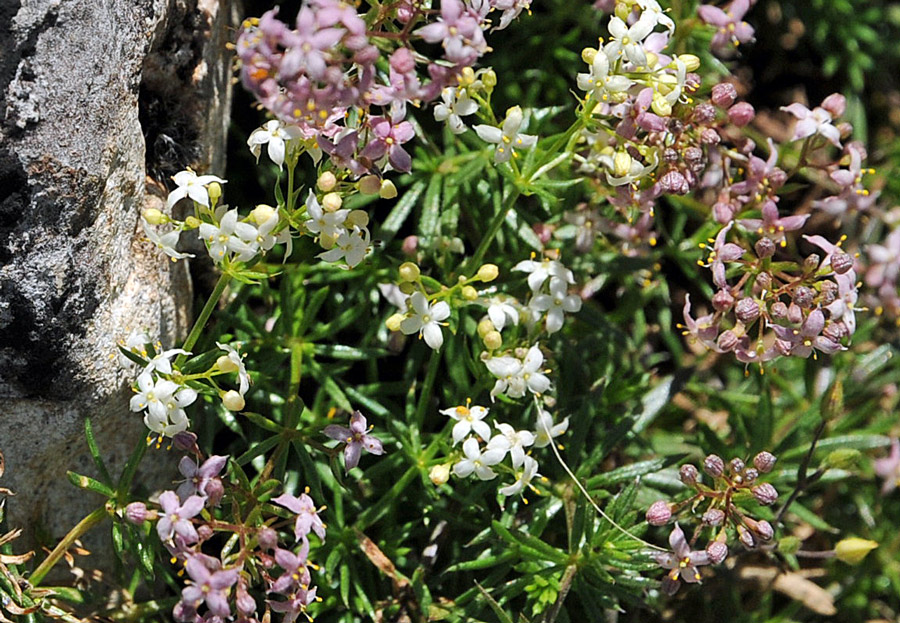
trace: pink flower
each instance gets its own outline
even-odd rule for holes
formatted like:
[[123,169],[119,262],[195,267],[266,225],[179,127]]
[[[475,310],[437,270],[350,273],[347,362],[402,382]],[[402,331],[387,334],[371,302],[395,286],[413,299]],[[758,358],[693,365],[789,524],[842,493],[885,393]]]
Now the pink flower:
[[346,472],[357,466],[363,449],[367,450],[370,454],[380,455],[384,453],[381,441],[367,433],[372,429],[367,428],[367,421],[360,411],[355,411],[351,417],[349,428],[335,425],[330,425],[324,429],[324,434],[333,439],[346,443],[344,451]]
[[673,551],[657,554],[654,559],[661,567],[670,571],[663,583],[663,591],[671,596],[680,588],[680,580],[688,583],[699,583],[701,578],[697,567],[711,563],[708,552],[702,550],[692,551],[680,526],[676,523],[669,537],[669,544]]
[[175,491],[164,491],[159,498],[159,503],[162,510],[161,516],[157,524],[157,530],[159,537],[162,541],[170,541],[174,534],[181,535],[187,543],[196,542],[199,537],[190,519],[199,514],[204,506],[204,498],[195,495],[191,496],[181,505]]
[[228,601],[228,590],[239,578],[239,569],[218,569],[219,564],[217,560],[211,559],[215,564],[213,571],[208,567],[205,560],[210,558],[206,556],[194,556],[189,558],[185,566],[187,572],[193,583],[183,589],[182,596],[183,608],[194,611],[205,601],[211,615],[225,618],[230,617],[231,613]]
[[698,8],[698,14],[703,21],[718,28],[716,33],[711,41],[711,49],[716,52],[722,52],[730,49],[730,46],[736,47],[741,43],[746,43],[753,40],[754,30],[747,22],[741,21],[750,7],[750,0],[734,0],[726,10],[710,5],[703,5]]
[[810,110],[798,102],[785,107],[780,107],[783,111],[788,112],[799,120],[796,126],[792,140],[803,139],[816,134],[823,136],[836,147],[840,148],[840,132],[832,123],[834,117],[832,112],[821,106]]
[[881,491],[882,495],[890,494],[900,483],[900,441],[895,437],[891,439],[891,448],[889,456],[884,458],[875,460],[874,465],[874,471],[880,477],[885,479]]

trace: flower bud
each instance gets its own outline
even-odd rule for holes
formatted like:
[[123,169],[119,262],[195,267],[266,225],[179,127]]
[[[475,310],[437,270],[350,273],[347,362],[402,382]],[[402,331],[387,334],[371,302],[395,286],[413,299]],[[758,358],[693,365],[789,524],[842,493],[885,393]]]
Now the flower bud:
[[655,526],[661,526],[666,524],[672,516],[671,508],[667,502],[663,500],[658,500],[650,506],[646,513],[646,519],[649,524]]
[[704,159],[703,150],[697,147],[692,146],[685,149],[683,153],[684,160],[690,164],[702,163],[703,159]]
[[197,217],[192,215],[185,218],[185,225],[187,229],[195,229],[199,228],[202,223]]
[[387,328],[391,331],[399,331],[401,323],[405,318],[405,314],[395,313],[386,320],[385,324]]
[[233,390],[228,390],[222,397],[222,402],[223,406],[230,411],[240,411],[244,409],[245,405],[244,397],[237,391]]
[[762,484],[752,487],[751,491],[754,497],[760,504],[768,506],[773,504],[777,501],[778,495],[777,490],[770,483],[762,483]]
[[728,552],[727,544],[721,541],[715,540],[709,543],[706,548],[706,552],[709,558],[711,564],[719,564],[724,561],[727,556]]
[[671,170],[660,178],[658,183],[661,190],[666,193],[678,195],[686,195],[690,190],[689,184],[682,174],[676,170]]
[[759,476],[759,471],[755,468],[751,467],[745,469],[743,473],[743,479],[745,484],[749,484],[756,480]]
[[209,480],[204,488],[204,492],[207,497],[207,505],[214,507],[218,507],[221,500],[224,494],[224,487],[220,478],[213,478]]
[[358,188],[363,194],[372,195],[380,193],[381,181],[376,175],[368,175],[361,178],[358,183]]
[[470,86],[474,83],[475,79],[475,74],[474,70],[470,67],[464,67],[461,71],[458,77],[458,81],[461,86],[466,87]]
[[729,121],[739,127],[743,127],[749,124],[755,117],[755,111],[752,105],[746,102],[740,102],[733,105],[727,112]]
[[477,326],[477,332],[479,336],[483,339],[488,333],[495,330],[495,328],[492,322],[489,317],[484,317]]
[[838,130],[840,134],[842,140],[846,139],[852,135],[853,131],[853,126],[848,122],[841,122],[835,126]]
[[724,461],[718,455],[711,454],[704,459],[703,468],[706,473],[715,478],[721,477],[724,473],[725,467]]
[[748,549],[752,549],[756,547],[757,542],[752,533],[748,530],[742,525],[738,525],[737,529],[740,542]]
[[835,556],[841,561],[853,565],[859,564],[871,550],[877,548],[879,544],[875,541],[855,537],[851,537],[842,540],[837,543],[835,547]]
[[482,84],[484,85],[487,92],[490,93],[497,84],[498,82],[496,72],[492,69],[487,69],[482,76]]
[[833,93],[825,98],[820,106],[830,113],[834,117],[839,117],[844,114],[846,107],[846,97],[839,93]]
[[323,197],[321,205],[325,211],[331,212],[335,212],[341,208],[342,204],[342,198],[338,193],[330,192]]
[[403,294],[410,295],[416,291],[416,287],[414,283],[410,282],[401,282],[398,287]]
[[838,288],[837,284],[831,281],[820,281],[821,299],[821,304],[823,307],[828,305],[838,298]]
[[217,203],[218,199],[222,196],[222,188],[219,183],[214,181],[210,183],[207,187],[208,195],[213,206]]
[[357,227],[363,228],[368,226],[369,218],[367,211],[357,209],[350,211],[346,218],[345,224],[348,228]]
[[727,290],[721,289],[712,297],[712,305],[717,311],[726,312],[731,308],[734,303],[734,298]]
[[788,311],[787,316],[788,320],[793,324],[800,324],[803,320],[802,309],[792,302],[788,307]]
[[278,544],[278,536],[276,531],[269,527],[265,526],[260,528],[257,534],[257,540],[260,547],[264,550],[271,550],[276,548]]
[[765,259],[773,256],[776,249],[775,243],[769,238],[763,237],[757,241],[754,247],[757,255],[761,259]]
[[715,107],[706,103],[701,103],[697,105],[692,114],[692,120],[694,124],[704,125],[710,123],[715,119],[716,113]]
[[651,104],[651,108],[658,116],[666,117],[670,116],[672,112],[672,106],[662,93],[658,92],[654,92]]
[[754,533],[763,541],[770,541],[774,536],[774,529],[768,521],[764,520],[756,521],[754,528]]
[[735,209],[730,203],[721,201],[714,204],[713,209],[713,215],[716,221],[721,224],[726,224],[732,221],[735,214]]
[[758,301],[749,297],[739,300],[735,307],[735,315],[738,320],[745,325],[749,325],[759,318],[761,311]]
[[715,129],[711,128],[706,128],[701,131],[700,136],[700,140],[702,144],[709,145],[715,145],[721,142],[721,137]]
[[803,263],[803,267],[804,271],[810,272],[814,271],[819,267],[820,261],[820,256],[814,253],[805,258]]
[[831,265],[834,272],[841,275],[846,273],[853,267],[854,259],[848,254],[840,252],[837,252],[832,255],[831,261]]
[[697,70],[700,66],[700,59],[696,55],[690,54],[680,54],[678,58],[685,66],[687,72],[692,72]]
[[777,460],[775,456],[769,452],[765,451],[761,451],[755,456],[753,460],[754,465],[758,471],[765,474],[771,472]]
[[478,293],[476,289],[469,285],[465,285],[461,290],[462,297],[466,300],[471,302],[478,298]]
[[399,266],[399,276],[401,281],[406,282],[416,282],[420,277],[420,269],[415,263],[409,262],[405,262]]
[[679,478],[685,485],[692,486],[696,484],[699,478],[699,471],[693,464],[683,464],[679,470]]
[[763,291],[771,291],[773,279],[770,273],[766,272],[762,272],[757,275],[754,281],[753,288],[754,294],[761,295]]
[[333,190],[337,184],[337,178],[332,172],[326,171],[320,175],[317,181],[317,187],[323,192],[329,192]]
[[768,174],[768,179],[771,187],[777,190],[784,186],[787,181],[788,177],[787,173],[783,170],[777,167],[776,167]]
[[145,504],[141,502],[134,502],[127,505],[125,509],[125,518],[130,522],[136,525],[141,525],[147,518],[149,514],[148,510]]
[[733,105],[737,98],[737,92],[735,87],[732,83],[724,82],[713,86],[711,93],[711,101],[720,108],[727,109]]
[[197,532],[199,539],[201,543],[208,540],[214,536],[214,532],[211,526],[203,524],[197,527]]
[[414,235],[410,235],[405,238],[402,243],[401,250],[406,256],[410,257],[414,257],[417,253],[418,241],[418,237]]
[[593,64],[593,62],[599,50],[591,47],[585,47],[581,53],[581,57],[584,62],[589,65]]
[[745,463],[739,458],[733,458],[729,464],[729,469],[732,474],[737,474],[743,471],[745,467]]
[[624,177],[630,173],[632,162],[631,156],[626,151],[618,151],[613,158],[613,172],[615,177]]
[[407,74],[415,70],[415,60],[411,51],[405,47],[400,47],[392,53],[389,62],[391,68],[401,74]]
[[394,183],[390,180],[383,180],[380,185],[379,194],[380,198],[385,199],[392,199],[397,197],[398,193],[397,189]]
[[495,280],[499,274],[499,268],[494,264],[484,264],[479,269],[476,275],[481,281],[486,283]]
[[847,470],[852,470],[858,468],[862,454],[858,449],[845,448],[834,450],[828,454],[823,462],[824,467]]
[[772,305],[771,311],[771,315],[773,319],[778,320],[782,320],[787,318],[788,314],[788,308],[783,302],[779,301]]
[[184,452],[199,452],[196,446],[197,436],[195,433],[188,431],[182,431],[173,436],[172,440],[173,442],[173,446],[177,451]]
[[246,586],[246,582],[242,579],[238,581],[236,589],[236,595],[235,604],[239,613],[243,616],[244,619],[251,617],[256,613],[257,607],[256,603],[252,596],[248,592]]
[[216,366],[219,370],[223,372],[228,373],[236,372],[240,367],[227,355],[221,355],[216,361]]
[[717,347],[724,352],[730,352],[736,348],[739,343],[739,339],[735,333],[731,330],[726,330],[717,338]]
[[153,208],[148,208],[142,211],[142,218],[148,223],[152,225],[159,225],[167,222],[168,218],[160,210]]
[[702,515],[702,521],[705,525],[714,526],[719,526],[725,520],[725,513],[719,509],[709,509]]
[[788,555],[796,553],[800,549],[802,542],[797,536],[783,536],[778,543],[778,550],[783,553]]
[[812,291],[812,289],[805,286],[797,286],[794,290],[793,297],[794,303],[803,308],[804,309],[809,309],[812,305],[813,300],[816,296],[816,293]]
[[251,211],[250,216],[251,220],[258,225],[268,222],[276,213],[276,209],[268,205],[260,204]]
[[450,474],[450,464],[440,464],[432,467],[429,472],[429,477],[432,483],[437,486],[445,484],[448,482]]
[[483,338],[483,341],[487,349],[491,350],[495,350],[499,349],[502,345],[502,338],[501,334],[497,330],[487,332]]

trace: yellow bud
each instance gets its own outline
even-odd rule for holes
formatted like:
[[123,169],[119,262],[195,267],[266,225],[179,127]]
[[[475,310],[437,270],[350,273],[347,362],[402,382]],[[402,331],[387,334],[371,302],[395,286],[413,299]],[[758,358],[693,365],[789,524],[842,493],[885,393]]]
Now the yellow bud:
[[148,223],[152,225],[159,225],[168,221],[167,217],[160,210],[153,208],[149,208],[142,211],[142,218]]
[[658,115],[665,117],[671,115],[672,109],[671,104],[667,101],[663,95],[658,92],[654,93],[651,105],[652,110]]
[[411,282],[402,282],[399,284],[399,288],[403,294],[409,295],[416,291],[415,285]]
[[632,11],[632,6],[630,3],[622,2],[617,2],[614,12],[617,17],[618,17],[623,21],[627,21]]
[[318,188],[324,192],[328,192],[334,189],[337,183],[337,179],[335,175],[330,171],[326,171],[319,176],[317,183]]
[[323,197],[322,206],[326,211],[334,212],[340,209],[342,204],[342,199],[340,195],[334,192],[329,192]]
[[491,92],[498,82],[496,73],[491,69],[487,69],[484,73],[482,77],[482,82],[488,92]]
[[483,341],[486,348],[493,351],[499,349],[502,345],[502,336],[498,331],[494,330],[489,332],[483,337]]
[[838,559],[848,564],[855,565],[860,563],[870,551],[878,547],[878,543],[875,541],[854,537],[841,540],[835,545],[835,554]]
[[482,282],[490,282],[497,278],[499,271],[498,267],[494,264],[485,264],[480,267],[476,275]]
[[440,464],[442,465],[437,465],[431,468],[429,472],[429,477],[433,484],[437,486],[442,485],[448,482],[450,474],[450,464]]
[[185,220],[185,224],[188,229],[195,229],[199,227],[201,223],[199,219],[193,216],[188,216]]
[[245,401],[242,395],[238,392],[234,390],[228,390],[222,397],[222,402],[226,409],[230,411],[240,411],[244,409],[245,405]]
[[590,65],[592,64],[599,50],[591,47],[587,47],[582,50],[581,55],[582,60],[587,64]]
[[396,198],[398,194],[397,188],[391,180],[383,180],[380,187],[379,192],[380,198],[385,199],[391,199]]
[[647,60],[647,67],[651,69],[655,67],[658,63],[659,59],[657,54],[650,52],[645,53]]
[[221,185],[217,182],[211,182],[207,187],[209,197],[213,205],[218,202],[217,201],[222,195],[222,190]]
[[468,301],[472,301],[477,300],[478,294],[474,287],[467,285],[462,288],[461,292],[463,297]]
[[474,70],[470,67],[465,67],[461,72],[458,79],[461,86],[469,86],[473,84],[475,80],[475,74]]
[[260,225],[268,221],[276,212],[275,208],[264,204],[259,204],[250,214],[251,219],[258,225]]
[[386,320],[385,324],[388,329],[392,331],[399,331],[401,322],[404,320],[405,316],[399,313],[395,313]]
[[690,54],[681,54],[678,58],[684,63],[687,71],[690,72],[696,71],[700,66],[700,59],[696,55]]
[[627,175],[631,172],[632,158],[626,151],[621,151],[616,153],[613,160],[614,166],[614,175],[617,177],[622,177]]
[[345,221],[345,225],[350,228],[356,226],[362,228],[367,226],[369,222],[369,214],[363,210],[352,210],[348,215]]
[[216,360],[216,365],[220,371],[228,373],[231,372],[236,372],[238,369],[238,365],[231,359],[226,355],[222,355]]
[[402,282],[414,282],[418,280],[420,276],[420,269],[415,263],[409,262],[404,262],[399,268],[399,275]]
[[483,338],[490,332],[495,330],[494,326],[491,320],[487,316],[481,320],[477,326],[477,330],[479,337]]
[[358,187],[361,193],[369,195],[380,193],[381,181],[376,175],[367,175],[360,179],[358,183]]

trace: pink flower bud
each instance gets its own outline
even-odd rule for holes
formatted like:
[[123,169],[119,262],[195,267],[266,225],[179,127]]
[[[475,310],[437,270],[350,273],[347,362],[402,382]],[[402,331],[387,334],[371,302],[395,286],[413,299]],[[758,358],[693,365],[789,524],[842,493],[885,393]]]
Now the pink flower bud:
[[811,272],[816,270],[819,266],[821,259],[818,254],[813,253],[806,257],[803,263],[803,267],[805,271]]
[[756,548],[757,542],[752,533],[741,525],[739,524],[737,528],[740,542],[747,548],[750,549]]
[[255,613],[257,608],[255,600],[249,594],[247,590],[245,581],[242,579],[237,583],[236,594],[236,605],[238,612],[246,617],[250,617]]
[[193,452],[196,447],[197,435],[188,431],[183,431],[176,434],[172,437],[173,443],[173,447],[180,452]]
[[770,292],[771,290],[773,280],[771,274],[766,272],[763,272],[758,274],[754,281],[753,288],[753,293],[760,296],[763,291]]
[[834,93],[825,98],[821,104],[821,108],[825,109],[834,117],[839,117],[844,114],[846,107],[846,99],[842,94]]
[[713,207],[713,215],[716,221],[721,224],[727,224],[733,220],[735,212],[735,208],[730,203],[724,202],[716,202]]
[[806,309],[811,307],[816,293],[811,289],[805,286],[798,286],[794,291],[792,297],[794,303],[800,307]]
[[788,308],[783,302],[779,301],[772,305],[771,312],[772,318],[776,320],[782,320],[787,318],[788,314]]
[[759,520],[754,527],[754,532],[762,541],[770,541],[774,536],[774,529],[768,521],[764,520]]
[[545,223],[536,223],[531,227],[541,242],[542,244],[546,244],[552,237],[553,228]]
[[743,471],[745,467],[745,463],[739,458],[733,458],[729,464],[729,468],[732,474],[737,474]]
[[655,526],[660,526],[664,525],[668,522],[672,515],[671,509],[668,503],[663,500],[660,500],[653,503],[646,512],[646,519],[649,524]]
[[725,513],[719,509],[708,509],[702,517],[702,522],[707,525],[712,526],[719,526],[725,520]]
[[676,170],[670,170],[659,179],[659,188],[666,193],[680,195],[685,195],[690,191],[690,187],[682,174]]
[[721,477],[724,473],[725,467],[724,461],[718,455],[710,454],[704,460],[703,467],[707,474],[715,478]]
[[788,311],[787,316],[789,321],[793,324],[800,324],[803,320],[802,309],[792,302],[788,307]]
[[406,237],[403,241],[401,249],[404,254],[409,257],[415,257],[417,253],[418,241],[418,237],[414,235],[411,235]]
[[752,488],[751,491],[756,500],[761,504],[766,506],[774,504],[777,500],[778,496],[777,490],[770,483],[763,483]]
[[719,564],[724,561],[728,553],[728,547],[724,542],[718,541],[712,541],[707,545],[706,552],[709,557],[711,564]]
[[831,265],[834,272],[841,275],[846,273],[853,267],[854,259],[848,254],[840,252],[837,252],[832,255],[831,261]]
[[727,290],[721,289],[712,297],[712,305],[717,311],[726,312],[734,305],[734,298]]
[[744,483],[747,484],[751,483],[756,480],[759,476],[759,471],[755,468],[750,468],[744,469]]
[[715,129],[711,128],[706,128],[701,131],[700,139],[703,144],[710,145],[715,145],[721,142],[721,137]]
[[716,112],[714,107],[712,105],[705,103],[700,103],[695,108],[692,115],[692,119],[695,124],[705,125],[711,122],[715,119]]
[[206,524],[204,524],[197,527],[197,532],[199,539],[201,543],[213,537],[214,533],[212,527]]
[[224,487],[220,478],[211,478],[205,487],[204,490],[207,496],[207,505],[214,507],[218,507],[221,500],[224,494]]
[[747,297],[740,300],[735,307],[735,314],[738,320],[745,325],[748,325],[754,322],[760,315],[760,308],[759,304],[754,298]]
[[410,50],[405,47],[400,47],[391,55],[390,62],[391,68],[402,74],[409,74],[415,70],[415,60]]
[[766,451],[761,451],[753,459],[754,466],[762,473],[768,473],[772,471],[777,460],[774,455]]
[[772,257],[776,251],[775,244],[770,238],[764,237],[758,240],[754,246],[757,256],[761,259]]
[[685,485],[692,486],[696,484],[699,478],[699,472],[695,466],[691,464],[685,464],[680,467],[679,474],[680,479]]
[[787,173],[781,169],[776,167],[769,173],[768,178],[771,187],[777,190],[785,184],[787,180]]
[[749,124],[755,117],[755,111],[752,105],[746,102],[738,102],[728,109],[728,118],[730,122],[739,127],[743,127]]
[[732,83],[724,82],[713,86],[711,94],[711,101],[717,106],[723,109],[728,109],[733,105],[737,97],[737,92],[735,87]]
[[717,338],[717,347],[724,352],[730,352],[736,348],[739,343],[739,340],[735,333],[731,330],[726,330]]
[[136,525],[141,525],[148,518],[148,510],[145,504],[141,502],[134,502],[127,505],[125,509],[125,516],[127,520]]
[[263,550],[272,550],[276,548],[278,543],[278,536],[276,531],[268,527],[262,527],[257,534],[257,539],[260,546]]

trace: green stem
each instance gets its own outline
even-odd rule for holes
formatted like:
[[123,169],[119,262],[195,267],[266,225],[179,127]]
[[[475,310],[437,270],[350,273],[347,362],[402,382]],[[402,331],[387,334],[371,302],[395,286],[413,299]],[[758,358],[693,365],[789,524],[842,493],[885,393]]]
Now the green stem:
[[73,528],[69,532],[60,542],[43,562],[35,570],[28,579],[33,587],[37,587],[47,574],[73,544],[78,539],[94,527],[107,518],[108,514],[105,506],[95,510],[84,518]]
[[469,259],[466,272],[474,272],[480,265],[482,260],[495,236],[499,231],[508,213],[513,207],[520,194],[518,189],[513,188],[498,212],[494,217],[489,226],[472,257]]
[[[422,430],[427,406],[430,400],[439,367],[441,357],[439,351],[432,351],[425,379],[415,413],[416,429],[418,431]],[[413,450],[418,453],[418,446]]]
[[[227,272],[221,274],[212,293],[210,295],[194,324],[182,347],[184,350],[189,352],[200,338],[201,334],[225,289],[233,277]],[[180,366],[186,358],[186,355],[182,354],[177,357],[175,364],[176,367]]]

